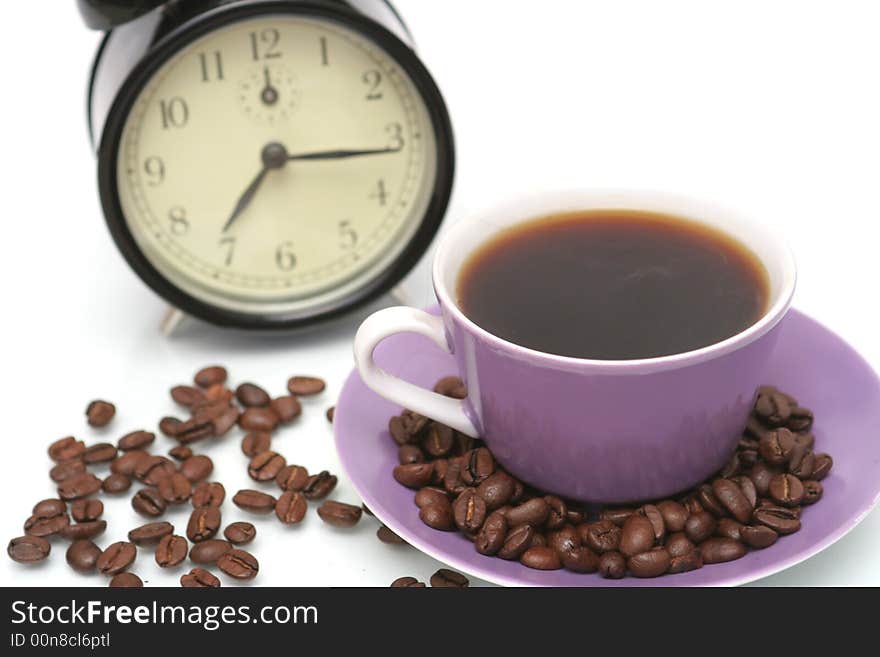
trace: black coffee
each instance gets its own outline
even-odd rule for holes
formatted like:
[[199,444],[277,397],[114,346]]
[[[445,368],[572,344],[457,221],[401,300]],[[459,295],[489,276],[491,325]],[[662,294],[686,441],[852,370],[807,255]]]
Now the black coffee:
[[727,235],[706,226],[675,216],[632,210],[596,210],[546,217],[508,229],[477,250],[464,265],[458,280],[457,299],[463,311],[472,321],[491,333],[516,344],[544,352],[573,357],[614,360],[656,357],[690,351],[730,338],[758,320],[766,310],[769,293],[768,275],[763,265],[751,251]]

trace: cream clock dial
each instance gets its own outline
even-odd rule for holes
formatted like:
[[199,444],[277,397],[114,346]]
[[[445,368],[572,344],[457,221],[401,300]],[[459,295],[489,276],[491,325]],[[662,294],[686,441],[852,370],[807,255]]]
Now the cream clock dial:
[[240,313],[283,314],[307,307],[329,307],[394,264],[418,230],[435,191],[438,143],[426,99],[399,62],[374,40],[343,23],[319,17],[278,14],[248,18],[220,26],[183,47],[160,66],[136,96],[120,133],[115,175],[119,204],[128,231],[139,249],[159,274],[182,292],[210,306]]

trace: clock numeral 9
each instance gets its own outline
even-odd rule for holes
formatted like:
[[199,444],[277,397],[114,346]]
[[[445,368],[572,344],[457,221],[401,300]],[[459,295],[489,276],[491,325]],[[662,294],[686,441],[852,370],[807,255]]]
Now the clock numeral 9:
[[291,241],[285,241],[278,246],[276,250],[275,257],[277,267],[283,271],[291,271],[295,268],[297,261],[296,257],[292,250],[293,247]]
[[236,242],[236,238],[232,237],[226,237],[221,239],[219,245],[222,248],[226,248],[226,254],[224,260],[224,265],[229,266],[232,264]]
[[224,74],[222,56],[221,51],[213,51],[213,64],[208,54],[204,53],[199,53],[199,58],[201,70],[202,82],[210,82],[213,75],[219,81],[224,80]]
[[368,86],[369,89],[366,96],[366,100],[370,101],[383,99],[383,94],[380,88],[382,81],[382,73],[378,70],[369,70],[363,74],[362,79],[363,83]]
[[176,206],[170,209],[168,216],[170,221],[170,230],[173,235],[178,236],[182,236],[188,233],[190,227],[185,208],[180,206]]
[[164,182],[166,172],[164,163],[162,159],[155,156],[153,156],[146,159],[144,163],[144,170],[149,178],[147,182],[148,186],[152,187],[156,187],[160,185]]
[[162,125],[164,129],[184,127],[187,123],[189,118],[189,109],[185,100],[180,97],[174,97],[170,99],[164,99],[160,101],[160,108]]
[[268,28],[258,32],[250,32],[250,38],[253,61],[259,61],[262,59],[273,59],[281,57],[281,53],[278,49],[281,36],[279,30],[275,28]]
[[370,199],[374,199],[378,201],[379,205],[383,207],[387,205],[388,195],[384,179],[380,179],[377,184],[376,189],[369,196]]
[[398,122],[387,124],[386,131],[390,138],[389,145],[388,147],[395,150],[401,150],[405,144],[405,140],[403,134],[403,128],[402,124]]
[[339,223],[339,238],[340,248],[344,250],[350,250],[358,243],[358,234],[351,225],[351,221],[345,220],[340,222]]

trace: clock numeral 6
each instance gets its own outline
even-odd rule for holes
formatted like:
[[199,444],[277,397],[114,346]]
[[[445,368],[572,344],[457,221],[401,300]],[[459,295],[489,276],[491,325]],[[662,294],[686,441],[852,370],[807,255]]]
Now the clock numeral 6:
[[390,138],[389,145],[388,147],[395,150],[401,150],[405,144],[405,140],[403,134],[403,127],[401,123],[397,122],[393,122],[386,126],[386,131]]
[[351,225],[351,221],[345,220],[340,222],[339,223],[339,232],[340,248],[344,250],[348,250],[354,247],[358,241],[358,234]]
[[175,97],[168,99],[164,99],[160,101],[160,108],[162,124],[164,129],[184,127],[187,123],[189,118],[189,109],[185,100],[180,97]]
[[275,28],[268,28],[258,32],[250,32],[250,38],[253,61],[259,61],[262,59],[273,59],[281,57],[281,53],[278,49],[281,36],[279,30]]
[[170,231],[177,236],[182,236],[188,233],[190,227],[185,208],[180,206],[176,206],[171,208],[168,215],[170,223]]
[[292,250],[293,246],[290,241],[285,241],[278,246],[276,250],[275,257],[277,267],[283,271],[290,271],[295,268],[297,261],[296,257]]
[[362,79],[363,83],[368,86],[368,91],[366,97],[367,101],[379,100],[383,98],[383,93],[380,89],[382,81],[382,73],[378,70],[369,70],[363,74]]
[[236,242],[236,237],[226,237],[221,239],[219,245],[222,248],[226,248],[226,252],[224,260],[224,264],[227,266],[231,265],[233,260]]
[[166,171],[163,159],[153,156],[146,159],[144,163],[144,170],[148,177],[147,184],[151,187],[156,187],[160,185],[164,182]]

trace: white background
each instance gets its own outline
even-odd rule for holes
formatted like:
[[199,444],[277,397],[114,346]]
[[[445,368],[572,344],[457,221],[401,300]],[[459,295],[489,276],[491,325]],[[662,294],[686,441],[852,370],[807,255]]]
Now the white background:
[[[571,187],[652,188],[700,197],[750,213],[785,230],[799,258],[800,284],[795,304],[839,333],[879,367],[877,275],[880,139],[879,48],[877,3],[849,1],[621,1],[399,0],[398,5],[449,103],[457,135],[459,164],[450,221],[524,191]],[[0,14],[0,81],[0,162],[3,205],[0,269],[3,291],[2,387],[3,413],[2,537],[18,536],[33,503],[52,494],[45,446],[70,432],[87,441],[115,438],[175,410],[165,391],[205,363],[223,361],[236,381],[255,380],[279,395],[289,374],[318,373],[329,380],[324,398],[307,404],[303,422],[280,433],[273,444],[294,463],[340,471],[324,415],[352,366],[349,345],[358,317],[311,335],[272,339],[228,334],[193,323],[169,340],[156,332],[164,306],[124,264],[103,224],[96,191],[94,158],[87,139],[84,99],[89,67],[100,37],[81,26],[72,0],[53,0],[51,10],[42,2],[4,2]],[[386,585],[400,575],[428,577],[439,565],[413,551],[379,544],[370,520],[347,532],[324,527],[312,510],[303,526],[287,529],[270,519],[257,522],[260,536],[252,547],[263,568],[257,583],[292,585]],[[761,583],[784,585],[880,585],[880,512],[874,511],[857,529],[826,552]],[[102,585],[104,578],[75,576],[64,562],[64,543],[56,543],[49,564],[29,569],[0,558],[3,585]],[[249,484],[236,437],[206,449],[230,493]],[[114,400],[121,411],[108,432],[89,431],[82,416],[87,401],[98,396]],[[123,498],[107,503],[110,527],[99,543],[119,540],[140,521]],[[161,572],[143,550],[134,570],[151,584],[175,585],[181,571]],[[344,476],[334,498],[357,501]],[[247,517],[226,501],[224,521]],[[182,529],[187,513],[181,509],[170,518]],[[417,287],[427,288],[424,268],[413,278]],[[159,437],[162,452],[172,444]]]

